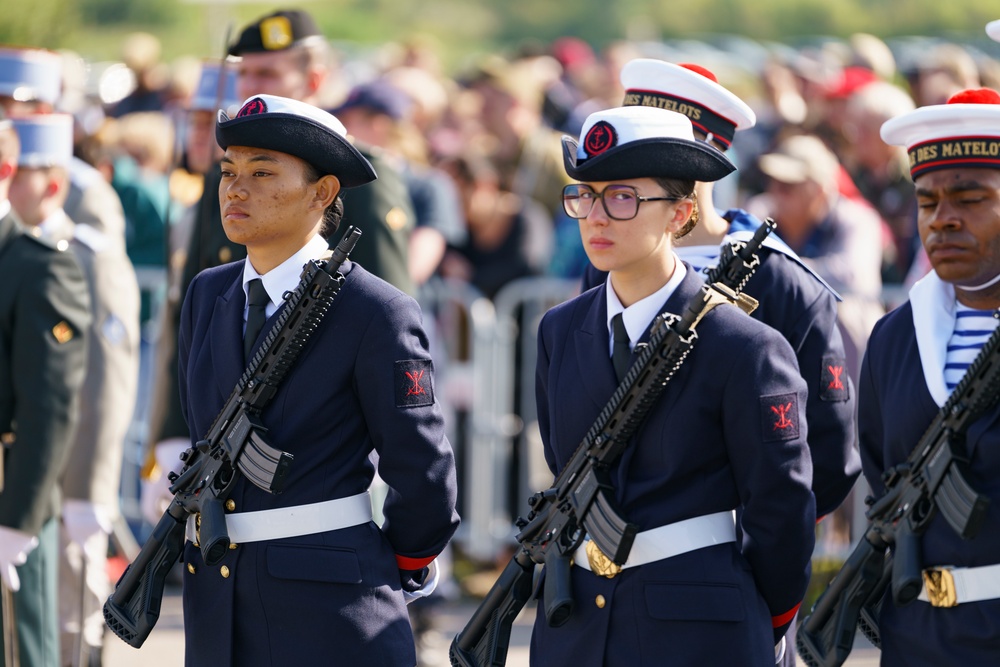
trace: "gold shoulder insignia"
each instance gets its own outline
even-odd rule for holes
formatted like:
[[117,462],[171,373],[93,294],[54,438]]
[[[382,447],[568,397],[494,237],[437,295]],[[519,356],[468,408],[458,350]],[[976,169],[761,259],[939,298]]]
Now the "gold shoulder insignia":
[[286,48],[291,45],[293,38],[291,24],[288,18],[283,16],[277,16],[261,21],[260,28],[262,43],[265,49],[270,50],[280,50]]
[[53,327],[52,332],[57,342],[61,344],[67,343],[75,336],[72,328],[65,320],[60,322]]
[[397,231],[401,230],[406,226],[408,219],[407,215],[400,207],[392,207],[386,215],[385,220],[390,229]]

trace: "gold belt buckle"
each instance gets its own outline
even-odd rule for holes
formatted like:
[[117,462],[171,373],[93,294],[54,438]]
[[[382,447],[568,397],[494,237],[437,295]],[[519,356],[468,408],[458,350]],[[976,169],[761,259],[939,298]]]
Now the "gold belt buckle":
[[608,556],[603,553],[593,540],[589,540],[586,544],[586,552],[591,569],[594,573],[607,578],[613,578],[621,572],[622,567],[611,560]]
[[927,568],[922,573],[929,603],[935,607],[953,607],[958,605],[955,583],[950,568]]

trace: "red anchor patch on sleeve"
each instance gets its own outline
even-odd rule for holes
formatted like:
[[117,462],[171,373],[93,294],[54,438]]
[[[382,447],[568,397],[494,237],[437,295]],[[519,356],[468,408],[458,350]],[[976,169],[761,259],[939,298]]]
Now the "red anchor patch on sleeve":
[[819,398],[824,401],[837,402],[847,401],[850,397],[851,382],[846,370],[846,359],[838,357],[823,357],[820,377]]
[[421,360],[403,360],[395,362],[395,397],[396,407],[401,408],[417,407],[433,405],[434,401],[432,366],[431,360]]
[[799,437],[800,412],[797,394],[791,393],[781,395],[760,397],[762,437],[762,442],[791,440]]

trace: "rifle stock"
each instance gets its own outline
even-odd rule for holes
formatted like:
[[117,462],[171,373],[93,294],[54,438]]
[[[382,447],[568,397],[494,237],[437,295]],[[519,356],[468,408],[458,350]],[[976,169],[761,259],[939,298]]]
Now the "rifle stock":
[[453,667],[501,667],[505,665],[513,622],[530,597],[535,564],[527,552],[521,549],[510,561],[462,631],[456,636],[449,650],[450,660]]
[[199,515],[198,543],[205,563],[211,567],[221,561],[229,549],[230,543],[223,504],[240,474],[264,491],[275,494],[283,491],[293,456],[270,445],[259,417],[341,289],[345,278],[338,272],[362,233],[350,226],[327,262],[311,261],[304,266],[298,287],[288,296],[284,307],[203,440],[180,455],[185,467],[170,476],[173,499],[139,553],[120,578],[104,606],[104,618],[111,631],[136,649],[142,645],[158,619],[166,575],[182,553],[188,516]]
[[129,645],[139,649],[151,632],[159,617],[165,580],[174,563],[178,560],[183,548],[186,517],[177,518],[168,510],[162,516],[136,558],[127,568],[116,585],[115,590],[104,605],[105,621],[112,631]]
[[756,252],[776,225],[769,218],[747,243],[731,243],[724,249],[717,269],[709,273],[708,282],[690,302],[682,316],[671,314],[659,315],[652,323],[648,346],[636,351],[636,359],[551,488],[533,495],[528,501],[531,508],[527,518],[518,520],[520,548],[449,649],[454,667],[501,667],[505,664],[512,623],[531,595],[531,577],[535,564],[544,564],[545,617],[554,628],[569,620],[574,605],[570,583],[571,557],[586,535],[617,565],[625,564],[638,528],[623,518],[615,505],[613,489],[607,471],[623,451],[649,411],[686,358],[697,339],[696,326],[707,312],[721,303],[730,303],[751,311],[756,302],[739,292],[760,263]]

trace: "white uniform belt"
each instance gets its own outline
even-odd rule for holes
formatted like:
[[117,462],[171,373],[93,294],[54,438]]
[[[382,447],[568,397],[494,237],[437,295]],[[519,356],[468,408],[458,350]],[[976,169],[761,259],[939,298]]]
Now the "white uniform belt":
[[[356,495],[317,503],[267,510],[226,514],[226,523],[230,541],[235,544],[272,540],[331,531],[367,523],[372,520],[372,509],[369,491]],[[190,515],[186,523],[186,539],[198,544],[196,515]]]
[[[962,603],[975,602],[1000,598],[1000,564],[967,568],[938,567],[925,569],[925,582],[918,599],[939,606],[952,606]],[[927,579],[930,574],[938,575],[934,580],[936,590],[929,596]]]
[[[725,511],[683,520],[638,533],[636,537],[623,569],[642,565],[710,546],[736,541],[734,511]],[[586,551],[588,536],[574,554],[574,563],[584,569],[592,570]]]

